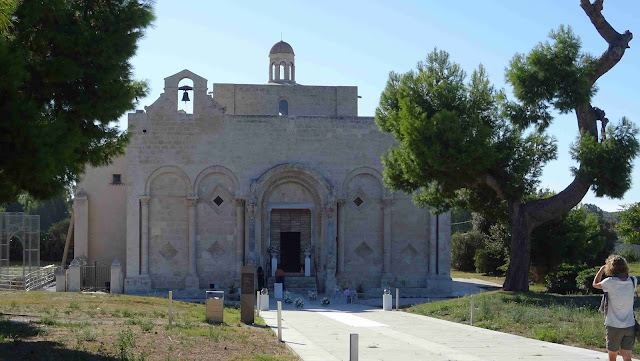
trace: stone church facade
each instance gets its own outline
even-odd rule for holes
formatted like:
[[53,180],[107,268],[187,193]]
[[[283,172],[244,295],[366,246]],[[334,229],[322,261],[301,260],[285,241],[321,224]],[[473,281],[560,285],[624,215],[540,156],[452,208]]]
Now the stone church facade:
[[[395,142],[391,135],[380,132],[372,118],[357,116],[357,86],[305,86],[296,83],[294,51],[288,43],[278,42],[269,53],[269,83],[262,85],[238,84],[213,84],[213,91],[208,93],[207,80],[187,70],[165,78],[164,93],[151,105],[128,116],[131,141],[124,156],[105,167],[88,169],[77,187],[74,209],[75,257],[110,263],[118,259],[125,270],[125,293],[136,293],[156,289],[188,289],[207,288],[213,283],[227,287],[239,284],[241,266],[248,264],[261,266],[270,273],[272,250],[277,247],[276,259],[285,271],[299,273],[304,266],[305,253],[310,253],[310,272],[320,292],[332,291],[337,282],[354,286],[362,282],[365,288],[394,287],[413,288],[421,293],[450,291],[450,215],[437,216],[415,206],[410,196],[399,192],[393,193],[383,186],[381,157]],[[178,110],[179,84],[186,77],[193,82],[190,98],[192,114]]]

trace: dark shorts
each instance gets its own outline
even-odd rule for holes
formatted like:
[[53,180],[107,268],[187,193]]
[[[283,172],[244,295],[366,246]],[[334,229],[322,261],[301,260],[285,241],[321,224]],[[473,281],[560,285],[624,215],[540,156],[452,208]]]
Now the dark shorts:
[[606,338],[607,350],[615,352],[619,351],[620,349],[627,350],[632,350],[634,345],[635,339],[635,326],[624,328],[619,328],[608,326],[606,326]]

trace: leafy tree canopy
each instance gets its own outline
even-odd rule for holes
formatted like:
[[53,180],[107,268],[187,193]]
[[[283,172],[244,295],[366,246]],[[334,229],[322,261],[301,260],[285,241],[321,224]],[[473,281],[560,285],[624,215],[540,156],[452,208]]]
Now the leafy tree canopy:
[[616,228],[617,233],[623,238],[625,243],[640,244],[640,202],[625,206],[619,214],[621,219]]
[[0,189],[0,202],[12,201],[20,194],[25,192],[39,199],[45,199],[62,191],[64,187],[77,180],[87,164],[96,166],[108,164],[113,158],[124,153],[128,135],[110,124],[126,111],[134,108],[135,100],[147,93],[146,83],[132,80],[130,59],[135,53],[138,41],[154,18],[151,2],[130,0],[70,0],[24,1],[12,8],[16,1],[0,0],[0,23],[8,18],[11,22],[3,28],[6,34],[0,37],[0,100]]

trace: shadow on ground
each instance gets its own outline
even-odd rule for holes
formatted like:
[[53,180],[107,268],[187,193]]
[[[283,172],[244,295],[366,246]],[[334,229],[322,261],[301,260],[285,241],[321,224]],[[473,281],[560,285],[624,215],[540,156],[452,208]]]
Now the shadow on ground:
[[114,361],[119,359],[111,357],[93,354],[84,351],[68,349],[61,343],[49,341],[29,340],[39,335],[42,330],[30,323],[5,320],[0,320],[0,340],[11,340],[9,341],[0,342],[0,360],[7,361],[30,360],[49,360],[53,361],[68,360],[74,361],[77,360]]
[[2,360],[11,361],[26,360],[30,361],[43,360],[59,361],[61,360],[70,361],[81,360],[112,361],[119,360],[116,358],[92,354],[84,351],[66,349],[62,344],[49,341],[35,341],[31,342],[27,340],[19,340],[12,342],[0,343],[0,355],[2,355]]

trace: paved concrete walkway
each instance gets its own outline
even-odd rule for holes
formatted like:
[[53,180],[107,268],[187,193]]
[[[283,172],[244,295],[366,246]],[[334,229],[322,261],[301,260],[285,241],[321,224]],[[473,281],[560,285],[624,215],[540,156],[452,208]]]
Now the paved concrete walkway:
[[[428,317],[395,311],[387,312],[369,306],[357,304],[343,304],[327,308],[311,305],[303,310],[297,310],[283,303],[282,319],[283,331],[283,341],[305,361],[318,361],[349,360],[349,339],[351,333],[357,333],[359,337],[359,360],[377,360],[428,360],[432,361],[449,360],[475,361],[480,360],[528,360],[547,361],[608,360],[606,353],[540,341]],[[272,301],[271,310],[259,313],[277,334],[276,304]]]

